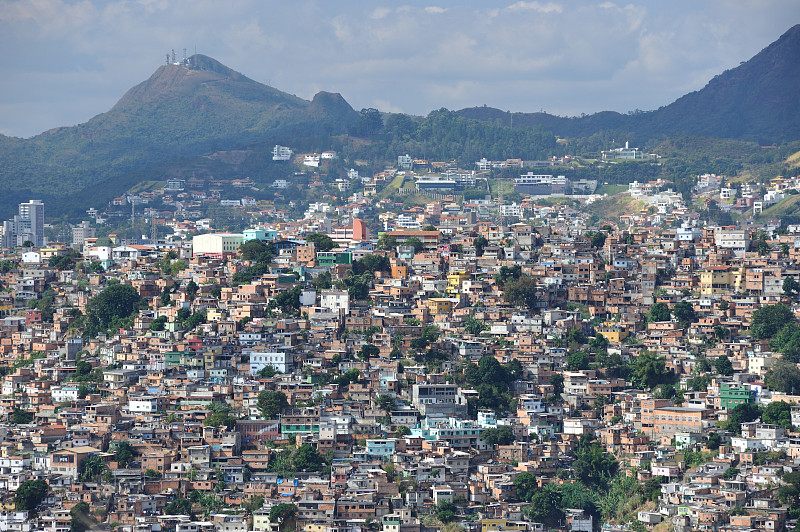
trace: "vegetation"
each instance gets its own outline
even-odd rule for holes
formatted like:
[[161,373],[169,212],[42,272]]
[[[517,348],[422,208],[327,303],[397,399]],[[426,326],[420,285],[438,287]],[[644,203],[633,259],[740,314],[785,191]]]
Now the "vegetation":
[[27,480],[21,483],[14,494],[14,501],[18,510],[24,510],[31,511],[36,509],[46,497],[50,490],[49,485],[43,480],[38,479],[36,480]]

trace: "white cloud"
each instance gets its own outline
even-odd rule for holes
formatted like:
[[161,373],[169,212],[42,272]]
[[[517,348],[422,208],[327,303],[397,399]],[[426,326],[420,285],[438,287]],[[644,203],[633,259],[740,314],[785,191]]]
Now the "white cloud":
[[796,0],[669,2],[661,0],[632,0],[627,4],[601,0],[549,1],[511,1],[504,8],[473,3],[442,2],[439,6],[414,1],[401,6],[366,4],[350,0],[333,3],[316,0],[233,0],[223,3],[213,0],[174,1],[164,0],[0,0],[0,68],[6,75],[0,79],[0,130],[28,136],[56,126],[78,123],[108,109],[129,88],[150,76],[173,47],[180,56],[183,47],[208,55],[251,78],[308,99],[318,90],[340,92],[354,108],[373,107],[422,114],[441,107],[455,108],[484,103],[511,110],[547,110],[560,114],[657,107],[703,85],[712,76],[749,58],[778,37],[800,13]]
[[543,13],[562,13],[563,7],[560,5],[553,3],[549,3],[543,4],[536,1],[531,2],[519,1],[508,6],[508,10],[531,10]]

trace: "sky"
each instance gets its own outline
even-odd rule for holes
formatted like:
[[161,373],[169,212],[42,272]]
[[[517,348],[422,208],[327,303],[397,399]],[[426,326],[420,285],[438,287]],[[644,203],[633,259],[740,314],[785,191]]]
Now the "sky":
[[371,106],[382,111],[422,115],[443,107],[453,110],[483,105],[514,112],[543,111],[565,117],[604,111],[653,110],[702,87],[716,75],[751,58],[800,20],[799,0],[644,0],[628,3],[576,0],[550,1],[424,1],[398,2],[339,0],[0,0],[0,133],[27,138],[55,127],[76,125],[110,109],[129,88],[147,79],[165,60],[166,53],[203,53],[255,80],[310,100],[317,91],[339,92],[356,110]]

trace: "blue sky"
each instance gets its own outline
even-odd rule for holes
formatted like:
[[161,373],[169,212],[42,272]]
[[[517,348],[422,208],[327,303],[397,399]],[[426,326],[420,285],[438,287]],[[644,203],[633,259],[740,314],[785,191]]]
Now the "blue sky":
[[609,1],[399,2],[362,1],[180,0],[0,0],[0,134],[28,137],[55,127],[75,125],[111,108],[127,89],[151,76],[170,50],[204,53],[255,80],[309,100],[319,90],[340,92],[354,108],[375,107],[383,111],[425,114],[442,106],[453,110],[481,104],[519,112],[541,111],[570,116],[607,110],[623,111],[658,109],[686,93],[701,89],[713,76],[748,60],[800,20],[800,2],[793,0],[663,0],[617,3]]

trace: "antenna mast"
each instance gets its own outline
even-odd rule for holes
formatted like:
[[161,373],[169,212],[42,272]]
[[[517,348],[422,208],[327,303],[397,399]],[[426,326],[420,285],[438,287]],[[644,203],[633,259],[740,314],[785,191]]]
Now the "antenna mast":
[[174,49],[172,49],[172,63],[174,64],[176,61],[176,57]]

